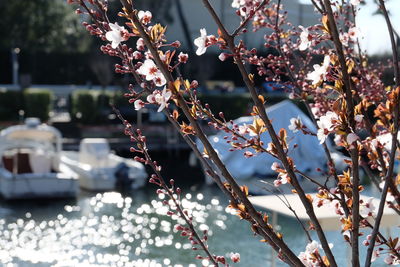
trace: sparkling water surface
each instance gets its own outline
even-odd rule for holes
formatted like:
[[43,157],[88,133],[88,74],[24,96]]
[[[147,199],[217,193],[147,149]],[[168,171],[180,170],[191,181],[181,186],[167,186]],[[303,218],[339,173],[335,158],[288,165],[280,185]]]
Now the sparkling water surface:
[[[166,215],[167,208],[151,189],[141,189],[126,195],[115,192],[95,193],[82,192],[77,200],[63,200],[0,202],[0,266],[191,266],[207,266],[207,261],[196,260],[195,256],[202,251],[194,251],[186,238],[179,235],[174,228],[176,221]],[[201,186],[182,190],[185,197],[183,207],[192,209],[197,226],[200,230],[209,230],[209,246],[213,254],[228,256],[232,252],[240,252],[241,262],[233,266],[269,266],[270,248],[264,243],[260,242],[260,238],[253,235],[247,222],[239,220],[232,210],[227,209],[227,200],[217,188],[208,186]],[[296,220],[280,216],[278,221],[285,240],[296,253],[303,251],[307,243],[305,236]],[[346,246],[339,232],[328,232],[328,240],[334,244],[333,250],[340,266],[346,266]],[[380,261],[372,266],[383,266]],[[278,262],[278,266],[286,266]]]

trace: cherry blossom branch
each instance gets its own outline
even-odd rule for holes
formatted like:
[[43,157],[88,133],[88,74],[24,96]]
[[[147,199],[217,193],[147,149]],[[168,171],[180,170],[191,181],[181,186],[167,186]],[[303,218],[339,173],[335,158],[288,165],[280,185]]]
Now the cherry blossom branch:
[[311,0],[311,1],[314,6],[318,11],[320,14],[324,14],[324,11],[320,8],[322,7],[318,6],[318,4],[314,1],[316,0]]
[[[289,78],[297,90],[301,93],[301,89],[297,86],[299,85],[295,82],[295,78],[292,70],[286,62],[290,62],[290,60],[282,50],[282,47],[278,25],[279,20],[280,0],[279,0],[277,5],[275,26],[274,30],[276,34],[277,38],[277,48],[281,56],[285,58],[284,63],[285,68],[289,76]],[[335,166],[335,164],[332,159],[331,153],[325,141],[322,144],[326,156],[328,161],[328,167],[330,171],[333,175],[337,185],[339,181]],[[310,104],[308,100],[302,97],[302,99],[307,109],[316,128],[319,128],[314,115],[311,109]],[[349,210],[346,204],[345,199],[345,195],[340,191],[341,198],[340,203],[345,212],[346,216],[349,216]],[[317,4],[313,1],[314,6],[322,13],[322,11]],[[269,20],[271,19],[267,17]],[[269,22],[272,23],[272,21]]]
[[237,27],[231,35],[233,36],[237,36],[240,32],[241,30],[245,28],[248,23],[254,16],[257,12],[258,11],[262,9],[269,1],[267,0],[263,0],[254,11],[250,12],[250,13],[246,18],[244,21],[242,21],[238,28]]
[[[290,204],[290,203],[284,194],[283,195],[282,191],[280,195],[276,194],[274,195],[279,198],[284,205],[293,213],[297,221],[298,221],[306,235],[309,242],[312,242],[312,239],[309,232],[306,228],[303,223],[298,216],[297,213]],[[322,260],[319,262],[323,262]]]
[[287,171],[293,186],[296,190],[305,208],[307,213],[315,227],[318,236],[321,242],[321,245],[332,267],[336,267],[337,265],[322,228],[316,216],[313,208],[300,185],[294,172],[288,161],[284,151],[268,116],[266,112],[263,104],[258,97],[253,83],[250,79],[241,58],[236,52],[233,36],[229,35],[229,34],[211,5],[208,0],[202,0],[204,5],[211,15],[218,26],[225,41],[226,41],[229,48],[234,55],[235,62],[238,68],[256,106],[257,110],[267,129],[274,145],[276,146],[279,158]]
[[[194,40],[200,51],[204,51],[207,46],[217,44],[221,50],[229,50],[231,54],[221,53],[220,61],[232,56],[253,99],[253,126],[245,125],[241,128],[232,121],[226,121],[223,115],[215,116],[207,104],[203,106],[196,94],[197,81],[190,84],[180,76],[178,67],[188,61],[179,54],[177,63],[172,62],[176,50],[160,51],[165,47],[179,47],[179,40],[170,44],[164,39],[165,28],[159,24],[149,25],[152,13],[135,10],[132,0],[121,0],[124,6],[122,15],[130,21],[131,32],[108,20],[106,4],[98,0],[67,0],[71,3],[80,3],[82,10],[76,10],[92,17],[94,24],[82,23],[90,33],[113,43],[100,47],[104,53],[121,58],[122,66],[117,63],[115,71],[119,73],[131,73],[142,89],[138,92],[133,90],[133,85],[129,86],[130,93],[125,95],[137,110],[150,103],[157,104],[180,134],[202,164],[206,174],[210,176],[230,200],[230,206],[238,211],[238,216],[248,221],[254,233],[263,237],[278,253],[278,257],[293,267],[311,263],[305,258],[316,244],[316,240],[309,243],[305,252],[297,257],[268,222],[268,217],[254,209],[247,197],[247,187],[238,185],[204,134],[200,120],[210,119],[209,125],[228,133],[227,140],[237,150],[251,148],[258,153],[267,153],[280,160],[281,166],[275,162],[272,168],[291,184],[298,194],[317,233],[327,258],[322,258],[318,251],[312,256],[322,266],[336,266],[323,231],[319,228],[313,205],[309,201],[309,196],[304,193],[298,179],[302,176],[319,186],[318,206],[326,204],[326,200],[333,201],[338,214],[342,215],[343,231],[347,232],[344,237],[352,246],[353,266],[359,266],[358,251],[358,238],[359,228],[367,227],[372,229],[373,234],[364,241],[364,245],[369,247],[368,253],[388,253],[389,260],[396,261],[400,259],[396,246],[397,239],[386,238],[379,232],[386,196],[390,189],[398,204],[390,203],[390,207],[399,212],[400,195],[393,180],[395,151],[399,144],[397,137],[399,117],[400,89],[399,85],[386,95],[379,71],[386,69],[378,66],[377,70],[366,65],[359,48],[359,67],[354,52],[355,23],[350,20],[350,7],[354,18],[356,4],[341,0],[342,6],[333,13],[330,0],[311,0],[323,17],[322,24],[302,29],[299,46],[293,39],[299,32],[293,29],[284,32],[285,14],[280,14],[281,0],[269,8],[263,8],[269,0],[254,1],[254,5],[239,10],[242,20],[237,29],[230,35],[215,13],[209,1],[202,0],[219,28],[218,37],[206,35],[205,30],[201,30],[201,37]],[[258,74],[268,81],[282,82],[282,74],[290,79],[282,84],[294,86],[292,96],[301,98],[309,111],[313,122],[318,129],[318,140],[323,141],[332,132],[336,133],[335,142],[350,152],[352,162],[346,161],[351,171],[338,175],[327,144],[322,144],[328,162],[329,172],[324,185],[298,170],[288,155],[289,149],[284,129],[277,135],[264,109],[264,97],[258,94],[253,81],[253,75],[246,70],[245,62],[257,66]],[[359,166],[369,169],[360,158],[366,151],[372,169],[378,168],[384,184],[376,222],[373,226],[365,218],[372,216],[373,208],[370,203],[359,199]],[[270,28],[275,32],[266,36],[266,46],[276,49],[280,55],[269,55],[265,58],[258,55],[256,49],[248,50],[243,42],[235,43],[235,37],[245,31],[252,18],[256,22],[255,29]],[[314,71],[307,74],[314,55],[329,54],[330,61],[320,66],[313,65]],[[165,193],[176,190],[171,182],[172,187],[162,187],[157,163],[153,162],[156,171],[150,182],[160,185]],[[137,51],[121,43],[134,36],[139,38]],[[391,132],[392,151],[385,151],[383,138],[386,132]],[[272,140],[266,150],[260,136],[267,130]],[[395,66],[396,86],[400,82],[396,49],[393,53]],[[179,214],[180,196],[175,201],[170,200],[170,208]],[[334,47],[317,48],[312,46],[332,39]],[[367,128],[368,138],[361,140],[355,133],[362,128]],[[191,136],[197,136],[203,145],[206,153],[202,154]],[[173,100],[178,108],[171,114],[167,100]],[[378,121],[371,121],[370,106],[378,106],[374,111]],[[247,138],[245,133],[260,127],[255,137]],[[333,176],[336,182],[335,188],[328,188],[327,181]],[[207,257],[223,264],[222,259],[210,253]],[[393,29],[388,25],[393,48],[394,42]],[[143,162],[149,165],[150,156],[144,155]],[[191,218],[185,209],[181,209],[190,222]],[[163,86],[167,80],[167,85],[162,92],[157,87]],[[304,52],[304,47],[310,52],[297,54],[297,49]],[[315,104],[309,104],[308,97],[313,97]],[[180,124],[179,115],[184,115],[184,123]],[[254,156],[251,152],[245,151],[245,157]],[[156,72],[156,78],[150,77],[149,72]],[[190,227],[185,228],[188,234],[192,231]],[[148,94],[146,103],[141,100]],[[301,129],[304,134],[314,134]],[[336,48],[335,56],[330,48]],[[138,139],[146,138],[139,133]],[[193,235],[196,245],[201,246]],[[141,148],[132,150],[141,153]],[[336,114],[332,119],[328,114]],[[303,227],[310,242],[307,230]],[[142,62],[143,54],[147,60]],[[207,246],[205,237],[203,246]],[[311,86],[307,80],[313,81]]]
[[[287,72],[291,81],[300,93],[301,90],[296,83],[294,75],[291,69],[286,62],[290,62],[290,60],[282,50],[282,47],[278,25],[279,20],[280,0],[279,0],[277,5],[275,26],[274,30],[276,34],[277,38],[277,44],[279,53],[282,57],[286,58],[284,65]],[[339,181],[334,162],[332,159],[331,153],[325,141],[322,144],[326,156],[328,161],[328,167],[332,173],[337,184]],[[317,129],[318,125],[314,115],[311,109],[310,104],[308,100],[302,97],[302,99],[313,122]],[[340,191],[341,198],[340,202],[345,212],[346,216],[349,216],[349,210],[346,204],[345,199],[345,195]],[[317,4],[313,1],[316,8],[320,10]]]
[[[203,156],[192,139],[181,131],[180,126],[177,121],[173,119],[173,115],[169,111],[168,109],[164,109],[163,112],[167,118],[176,130],[179,133],[195,154],[196,156],[201,162],[207,171],[206,173],[212,177],[212,178],[218,186],[225,194],[230,200],[232,202],[236,201],[230,193],[225,187],[221,179],[217,173],[213,169]],[[132,63],[130,63],[131,74],[132,74],[138,85],[145,81],[143,81],[136,72]],[[152,92],[148,89],[149,93]]]
[[[345,90],[345,95],[348,121],[351,128],[355,129],[354,110],[354,106],[351,89],[351,81],[347,70],[347,66],[345,56],[335,20],[330,0],[324,0],[324,2],[328,18],[330,34],[334,42],[342,73]],[[360,201],[359,190],[359,173],[358,150],[355,145],[350,151],[352,162],[352,172],[353,176],[352,195],[353,199],[352,212],[352,260],[353,267],[359,267],[359,247],[358,243],[359,235],[359,205]]]
[[[301,262],[291,250],[287,246],[269,227],[247,198],[247,197],[226,168],[203,132],[197,121],[192,117],[186,102],[178,92],[175,96],[182,111],[189,120],[197,135],[209,153],[210,157],[221,171],[222,174],[229,183],[235,193],[246,207],[247,211],[262,228],[263,229],[264,237],[272,243],[278,244],[278,248],[273,246],[274,249],[278,249],[278,253],[281,252],[284,258],[289,264],[293,265],[302,266]],[[121,0],[122,3],[129,17],[143,39],[147,47],[152,55],[154,60],[167,81],[169,83],[173,83],[174,81],[170,72],[160,58],[149,37],[127,0]]]
[[365,263],[366,267],[371,265],[372,254],[375,245],[375,241],[377,236],[383,214],[384,207],[388,190],[392,179],[393,174],[395,157],[397,148],[397,139],[399,128],[399,116],[400,110],[399,106],[400,102],[400,76],[398,56],[396,44],[394,38],[393,29],[391,23],[385,4],[383,0],[379,0],[379,4],[385,18],[386,23],[388,30],[391,42],[394,67],[394,71],[396,80],[396,88],[393,90],[397,93],[395,101],[394,113],[394,119],[392,133],[392,139],[390,159],[389,165],[389,169],[385,178],[385,183],[382,192],[381,199],[379,204],[378,213],[376,217],[375,224],[371,236],[371,242],[368,248]]
[[[180,195],[180,189],[178,188],[174,189],[174,182],[172,179],[170,182],[172,189],[168,187],[160,171],[161,167],[154,161],[152,159],[148,152],[146,144],[146,138],[142,136],[140,130],[135,130],[130,123],[129,123],[124,119],[119,111],[115,107],[113,109],[118,118],[122,121],[125,126],[125,133],[131,137],[131,139],[135,141],[138,148],[134,150],[143,154],[145,158],[143,159],[135,156],[135,160],[145,163],[151,167],[154,173],[150,179],[150,183],[154,183],[163,189],[163,191],[159,191],[159,193],[166,193],[173,202],[176,209],[178,211],[179,217],[183,219],[189,228],[189,233],[195,238],[196,242],[192,241],[192,245],[200,245],[208,257],[209,260],[216,266],[218,266],[218,263],[215,258],[211,253],[208,248],[205,242],[206,239],[200,237],[195,228],[192,222],[192,218],[185,212],[176,198],[174,194]],[[169,213],[170,216],[174,214],[174,211]],[[185,230],[184,228],[179,230]]]
[[392,51],[392,56],[394,68],[394,73],[396,80],[395,82],[396,86],[400,86],[400,70],[398,53],[396,43],[394,36],[394,30],[391,23],[385,4],[383,0],[379,0],[379,6],[385,18],[385,20],[388,30],[391,43]]

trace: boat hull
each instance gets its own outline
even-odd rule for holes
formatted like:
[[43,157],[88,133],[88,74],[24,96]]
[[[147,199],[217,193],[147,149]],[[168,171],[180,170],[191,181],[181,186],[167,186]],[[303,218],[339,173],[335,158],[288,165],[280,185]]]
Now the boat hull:
[[56,173],[50,173],[34,174],[30,173],[20,174],[13,174],[1,168],[0,173],[0,193],[3,198],[8,200],[15,199],[49,198],[71,198],[76,197],[79,191],[78,180],[74,177],[65,173],[60,172]]
[[128,167],[128,179],[130,179],[130,187],[125,189],[135,189],[145,186],[147,175],[143,165],[130,159],[126,159],[110,153],[105,160],[104,158],[99,167],[95,167],[90,164],[79,162],[79,152],[73,151],[63,151],[61,154],[61,162],[66,165],[78,175],[79,179],[79,186],[83,189],[89,191],[111,191],[116,189],[117,178],[116,177],[116,170],[118,165],[122,163]]

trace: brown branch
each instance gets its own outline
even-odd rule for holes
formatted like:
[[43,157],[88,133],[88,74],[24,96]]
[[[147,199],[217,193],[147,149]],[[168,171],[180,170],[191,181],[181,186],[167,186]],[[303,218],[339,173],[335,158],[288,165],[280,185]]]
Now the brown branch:
[[379,0],[379,4],[385,18],[386,23],[391,41],[393,58],[394,70],[396,81],[396,86],[395,90],[397,91],[397,98],[395,101],[393,129],[392,132],[392,140],[390,158],[389,165],[389,169],[385,177],[385,183],[383,188],[380,202],[376,218],[375,223],[371,236],[370,244],[368,247],[367,254],[365,262],[365,267],[370,266],[376,238],[378,234],[379,229],[381,220],[383,215],[384,207],[388,190],[391,183],[394,169],[395,156],[397,148],[397,137],[399,129],[399,116],[400,110],[399,106],[400,100],[399,88],[400,84],[400,78],[399,63],[397,49],[392,26],[385,4],[383,0]]
[[174,193],[168,186],[165,181],[158,167],[149,154],[147,149],[146,142],[137,134],[135,130],[130,124],[126,123],[126,120],[122,116],[120,112],[114,107],[113,109],[118,118],[123,122],[126,127],[126,130],[129,131],[130,136],[134,138],[141,152],[144,156],[148,164],[152,169],[158,178],[159,184],[161,188],[163,188],[165,192],[173,202],[178,212],[180,217],[184,220],[186,224],[189,228],[191,233],[205,252],[212,263],[216,266],[219,266],[215,259],[210,252],[207,245],[206,245],[204,240],[199,236],[191,220],[188,216],[184,211],[182,207],[176,198],[175,199]]
[[[277,15],[275,23],[275,30],[277,37],[277,42],[278,48],[277,46],[279,52],[282,57],[286,57],[286,61],[284,62],[285,68],[289,75],[289,78],[298,90],[301,92],[301,90],[295,82],[295,77],[291,69],[286,62],[289,62],[289,58],[285,56],[287,55],[282,51],[282,46],[279,31],[278,33],[279,12],[280,4],[281,0],[279,0],[277,7]],[[322,145],[326,156],[330,166],[332,167],[332,171],[337,184],[339,180],[334,163],[331,156],[331,153],[325,141]],[[316,119],[311,109],[310,104],[307,99],[303,99],[303,101],[306,106],[307,110],[313,121],[314,125],[318,128],[318,123],[317,125]],[[346,204],[344,192],[340,192],[341,197],[340,202],[342,206],[346,216],[349,216],[349,209]],[[322,13],[323,12],[319,7],[314,0],[313,1],[314,6]]]
[[[347,115],[349,127],[355,129],[354,110],[354,106],[351,88],[351,80],[347,70],[346,60],[341,41],[340,42],[339,34],[331,5],[330,0],[324,0],[326,12],[327,12],[330,34],[334,42],[342,73],[345,90],[345,96],[347,111]],[[353,267],[359,267],[359,246],[358,242],[359,238],[359,205],[360,201],[359,190],[359,174],[358,149],[355,145],[354,148],[350,149],[350,153],[352,162],[352,174],[353,178],[352,191],[353,200],[352,211],[352,223],[353,227],[352,232],[352,261]]]
[[322,14],[325,12],[320,8],[322,7],[319,7],[317,3],[316,4],[315,0],[311,0],[311,1],[314,6],[318,11],[321,15]]
[[253,11],[255,12],[251,12],[247,18],[243,21],[241,23],[238,28],[234,30],[234,32],[230,35],[234,36],[237,36],[244,27],[246,27],[247,23],[253,18],[257,11],[258,11],[264,7],[267,3],[267,0],[263,0],[263,2],[259,4],[259,6]]
[[[238,196],[240,200],[246,207],[248,212],[263,229],[265,238],[272,243],[276,243],[276,247],[272,246],[278,253],[282,253],[283,259],[289,264],[293,266],[304,266],[297,257],[277,235],[270,228],[247,198],[235,180],[229,172],[208,140],[197,121],[191,114],[188,105],[180,94],[176,92],[175,96],[179,106],[182,110],[184,114],[189,120],[191,125],[194,129],[197,136],[203,144],[209,154],[210,157],[216,165],[221,171],[222,174],[230,184],[234,193]],[[159,56],[158,52],[152,43],[147,33],[140,22],[132,8],[126,0],[121,0],[121,1],[125,8],[129,17],[143,39],[147,47],[152,55],[155,62],[164,76],[168,83],[172,83],[174,80],[171,74],[166,66]]]
[[279,158],[281,161],[291,179],[292,183],[298,194],[307,213],[315,227],[316,231],[321,243],[321,245],[332,267],[336,267],[337,265],[322,228],[315,214],[313,207],[307,198],[289,162],[272,125],[265,110],[263,103],[259,99],[253,83],[250,79],[241,58],[238,54],[234,42],[234,38],[229,34],[211,5],[208,0],[202,0],[204,5],[211,15],[219,28],[225,41],[226,41],[229,48],[234,55],[234,59],[237,66],[256,106],[260,116],[266,126],[272,140],[277,149]]

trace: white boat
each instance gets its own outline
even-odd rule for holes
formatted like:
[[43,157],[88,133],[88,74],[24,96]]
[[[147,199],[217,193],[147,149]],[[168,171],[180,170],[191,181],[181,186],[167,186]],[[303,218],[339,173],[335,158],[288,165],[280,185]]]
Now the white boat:
[[[294,161],[298,170],[316,179],[323,184],[325,183],[325,176],[320,173],[317,168],[327,171],[326,157],[324,150],[315,136],[309,135],[305,135],[300,132],[295,133],[289,129],[290,122],[291,118],[300,118],[303,124],[312,132],[317,132],[316,127],[309,117],[298,108],[295,104],[288,100],[285,100],[267,108],[266,111],[276,131],[278,131],[283,128],[286,129],[288,142],[290,149],[289,155]],[[265,194],[265,188],[274,189],[273,180],[276,179],[277,173],[270,168],[274,162],[280,162],[276,158],[266,153],[258,154],[254,157],[246,158],[242,154],[247,150],[255,154],[257,153],[252,149],[240,150],[231,151],[232,145],[226,142],[224,138],[227,135],[225,131],[221,130],[214,135],[208,137],[209,141],[218,152],[221,159],[225,164],[227,168],[239,182],[248,185],[251,193],[256,194]],[[328,142],[331,149],[331,155],[337,170],[342,171],[347,167],[344,161],[345,157],[334,150],[332,145]],[[250,125],[253,123],[253,116],[245,116],[234,120],[234,124],[241,125],[245,124]],[[303,187],[310,191],[316,188],[315,184],[299,176]],[[264,132],[261,136],[261,140],[265,145],[272,141],[267,132]],[[203,151],[203,146],[198,139],[197,144],[200,151]],[[213,182],[209,176],[205,174],[207,183]],[[289,193],[292,189],[287,187]],[[285,188],[281,185],[280,189]]]
[[0,154],[1,158],[0,167],[0,193],[4,199],[45,198],[75,197],[79,191],[77,176],[70,168],[60,162],[61,142],[62,137],[60,132],[56,128],[40,123],[39,119],[35,118],[27,118],[24,125],[17,125],[8,127],[0,132]]
[[62,151],[61,161],[71,168],[78,174],[80,187],[90,191],[109,191],[117,188],[126,189],[134,189],[139,188],[145,185],[148,176],[145,170],[144,165],[131,159],[123,158],[111,153],[110,147],[108,141],[103,138],[86,138],[81,140],[79,151]]

